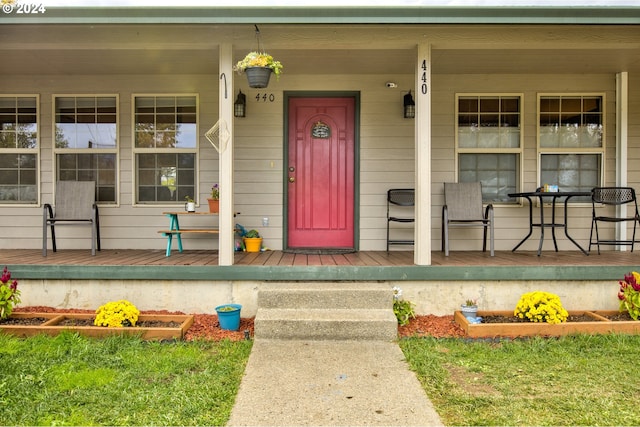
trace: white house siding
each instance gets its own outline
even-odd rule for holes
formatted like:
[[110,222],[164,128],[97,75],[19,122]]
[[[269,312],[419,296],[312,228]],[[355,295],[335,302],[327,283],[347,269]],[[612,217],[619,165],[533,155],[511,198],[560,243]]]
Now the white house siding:
[[[414,82],[413,74],[389,75],[297,75],[284,73],[279,82],[274,79],[267,90],[249,89],[243,76],[235,76],[236,87],[230,94],[234,100],[239,88],[247,95],[247,118],[235,119],[235,209],[242,213],[236,221],[246,227],[259,229],[265,237],[265,245],[273,249],[283,248],[283,162],[283,91],[360,91],[360,231],[359,249],[364,250],[384,250],[386,235],[386,192],[388,188],[414,186],[414,122],[402,117],[402,97]],[[38,76],[3,76],[0,88],[1,94],[40,94],[40,130],[41,202],[51,202],[53,185],[52,140],[52,94],[119,94],[119,205],[100,208],[102,248],[164,249],[167,241],[156,232],[169,224],[161,212],[169,209],[182,209],[181,203],[176,206],[133,206],[133,168],[131,145],[131,95],[142,93],[195,93],[199,95],[199,194],[200,210],[206,209],[206,197],[212,184],[217,182],[218,155],[203,135],[217,121],[218,97],[218,79],[216,75],[113,75],[79,76],[42,75]],[[443,199],[442,182],[457,180],[454,168],[455,96],[456,92],[524,93],[524,190],[533,190],[536,185],[536,101],[538,93],[558,93],[601,92],[606,94],[606,185],[615,183],[615,74],[528,75],[434,74],[433,79],[432,178],[433,182],[432,243],[434,251],[440,248],[440,218]],[[32,207],[0,207],[1,248],[40,248],[42,232],[42,210],[41,205]],[[496,207],[496,250],[510,250],[526,233],[528,209],[524,207]],[[640,161],[640,77],[630,73],[629,184],[636,187],[640,182],[640,174],[633,166]],[[584,244],[588,238],[590,223],[590,209],[585,206],[571,209],[572,235]],[[479,230],[454,230],[451,250],[477,250],[481,247]],[[84,231],[68,227],[58,230],[60,249],[89,248]],[[189,236],[184,239],[185,249],[217,248],[217,241],[208,237]],[[259,93],[274,94],[274,102],[257,102],[254,97]],[[524,251],[537,249],[537,234],[523,246]],[[558,232],[560,249],[575,249]],[[385,87],[387,81],[397,82],[397,90]],[[269,227],[262,227],[262,217],[269,218]]]

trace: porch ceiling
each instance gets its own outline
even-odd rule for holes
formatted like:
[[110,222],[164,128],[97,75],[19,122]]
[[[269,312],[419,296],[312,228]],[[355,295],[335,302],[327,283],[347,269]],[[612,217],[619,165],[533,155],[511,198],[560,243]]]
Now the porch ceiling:
[[[266,26],[262,29],[263,47],[283,63],[287,74],[409,74],[414,72],[416,44],[423,40],[432,42],[432,73],[437,74],[603,73],[640,72],[640,33],[632,26],[601,27],[595,26],[516,26]],[[241,59],[247,51],[257,48],[252,26],[154,26],[90,26],[80,25],[24,26],[0,25],[0,56],[5,59],[0,62],[0,75],[53,75],[204,74],[218,75],[218,43],[231,43],[234,47],[234,60]]]
[[[170,50],[154,49],[84,50],[34,49],[17,51],[0,48],[0,57],[13,60],[0,62],[0,75],[37,75],[42,74],[67,75],[207,74],[218,75],[218,50]],[[444,50],[432,50],[432,74],[560,74],[571,73],[605,74],[623,71],[640,72],[640,56],[623,49],[595,50],[480,50]],[[414,71],[415,52],[411,50],[274,50],[270,52],[285,65],[285,74],[410,74]],[[236,53],[235,58],[240,59],[242,54]]]

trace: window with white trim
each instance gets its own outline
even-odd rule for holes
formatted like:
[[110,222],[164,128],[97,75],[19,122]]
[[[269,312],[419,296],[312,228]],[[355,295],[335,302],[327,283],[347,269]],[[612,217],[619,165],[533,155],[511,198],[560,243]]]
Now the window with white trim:
[[459,182],[482,182],[483,202],[490,203],[516,203],[515,199],[509,198],[507,194],[519,191],[521,179],[522,145],[522,94],[456,94],[456,159]]
[[596,186],[600,186],[602,182],[605,144],[604,131],[604,94],[561,94],[538,94],[538,124],[539,185],[557,185],[562,191],[589,191]]
[[96,198],[99,203],[117,203],[118,127],[118,95],[54,95],[55,148],[56,180],[61,181],[96,181]]
[[197,172],[197,150],[198,142],[197,115],[198,95],[134,95],[134,149],[136,180],[136,204],[166,204],[170,202],[184,202],[187,196],[195,199],[197,194],[196,180]]
[[6,96],[0,94],[0,204],[38,204],[38,163],[39,153],[38,114],[39,97],[35,95]]

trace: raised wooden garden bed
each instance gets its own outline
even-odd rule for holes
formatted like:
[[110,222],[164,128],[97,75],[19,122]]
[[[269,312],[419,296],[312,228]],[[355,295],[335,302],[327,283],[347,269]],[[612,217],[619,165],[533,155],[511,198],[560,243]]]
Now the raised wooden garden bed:
[[570,318],[579,320],[572,320],[559,324],[524,322],[516,322],[495,323],[484,322],[485,318],[496,316],[513,317],[513,311],[479,311],[478,316],[483,318],[483,323],[477,324],[469,323],[460,311],[455,311],[454,320],[466,333],[470,337],[480,338],[503,337],[548,336],[560,336],[572,334],[592,334],[621,333],[636,334],[640,333],[640,321],[628,320],[616,320],[620,313],[616,311],[569,311]]
[[96,337],[102,337],[114,334],[120,334],[139,335],[143,340],[183,339],[185,333],[194,322],[194,317],[190,315],[159,315],[153,314],[147,315],[141,314],[135,327],[112,328],[93,326],[94,313],[29,313],[13,313],[8,319],[0,322],[0,331],[22,337],[33,336],[39,334],[57,335],[64,330],[71,330],[85,336]]

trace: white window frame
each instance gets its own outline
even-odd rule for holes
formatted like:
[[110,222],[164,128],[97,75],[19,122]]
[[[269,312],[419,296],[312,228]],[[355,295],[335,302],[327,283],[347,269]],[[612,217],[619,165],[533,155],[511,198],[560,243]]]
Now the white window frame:
[[5,98],[34,98],[36,111],[35,113],[36,119],[36,146],[32,148],[4,148],[0,147],[0,154],[8,154],[17,155],[22,154],[35,155],[35,166],[36,180],[35,184],[36,188],[36,195],[35,200],[28,202],[19,201],[15,202],[0,200],[0,206],[5,207],[14,207],[37,206],[41,204],[40,193],[40,154],[41,150],[40,141],[40,96],[37,94],[0,94],[0,97]]
[[[541,182],[542,165],[542,155],[582,154],[595,154],[600,155],[600,172],[596,186],[602,186],[604,182],[606,159],[606,94],[602,92],[555,93],[537,93],[537,100],[536,123],[537,135],[536,139],[537,145],[537,169],[536,176],[537,188],[547,184],[554,185],[559,183],[545,183]],[[599,97],[601,98],[602,134],[602,142],[600,147],[545,147],[541,146],[541,107],[541,99],[546,97],[569,98],[573,98],[580,97],[581,99]],[[583,203],[586,204],[589,202],[577,200],[569,202],[575,204]],[[590,189],[581,189],[581,191],[590,191]],[[586,112],[582,111],[579,113],[583,114]],[[559,114],[562,114],[562,109]]]
[[[115,157],[114,185],[115,199],[112,201],[98,201],[99,205],[112,206],[119,206],[120,170],[120,158],[119,154],[120,140],[119,123],[120,103],[118,94],[107,93],[85,94],[52,94],[52,122],[53,138],[52,143],[53,163],[53,168],[52,173],[56,182],[58,179],[58,155],[71,154],[113,154]],[[77,99],[86,98],[114,98],[116,111],[115,114],[115,146],[112,148],[58,148],[55,140],[56,130],[56,100],[60,98],[73,98]],[[96,190],[99,191],[100,182],[96,182]]]
[[[178,198],[176,201],[166,202],[161,201],[153,202],[140,202],[139,199],[138,189],[139,185],[138,154],[179,154],[181,153],[194,154],[194,194],[189,195],[194,199],[197,205],[199,204],[199,142],[199,127],[200,119],[199,115],[200,105],[198,93],[132,93],[131,98],[132,148],[132,171],[133,175],[132,184],[132,205],[137,206],[156,207],[161,206],[170,207],[183,206],[186,200]],[[195,113],[196,117],[195,130],[195,145],[191,148],[149,148],[136,146],[136,98],[155,98],[174,97],[178,98],[185,97],[195,97]]]
[[[520,192],[523,184],[524,146],[524,93],[483,93],[474,92],[470,93],[456,93],[455,96],[455,149],[454,158],[456,178],[459,182],[460,172],[459,160],[460,154],[515,154],[518,158],[518,171],[516,179],[516,188],[513,192]],[[489,148],[475,147],[460,147],[459,104],[459,99],[467,97],[488,98],[519,98],[519,136],[518,147],[493,147]],[[520,202],[516,199],[511,199],[502,201],[492,200],[488,201],[483,202],[502,205],[519,205]]]

